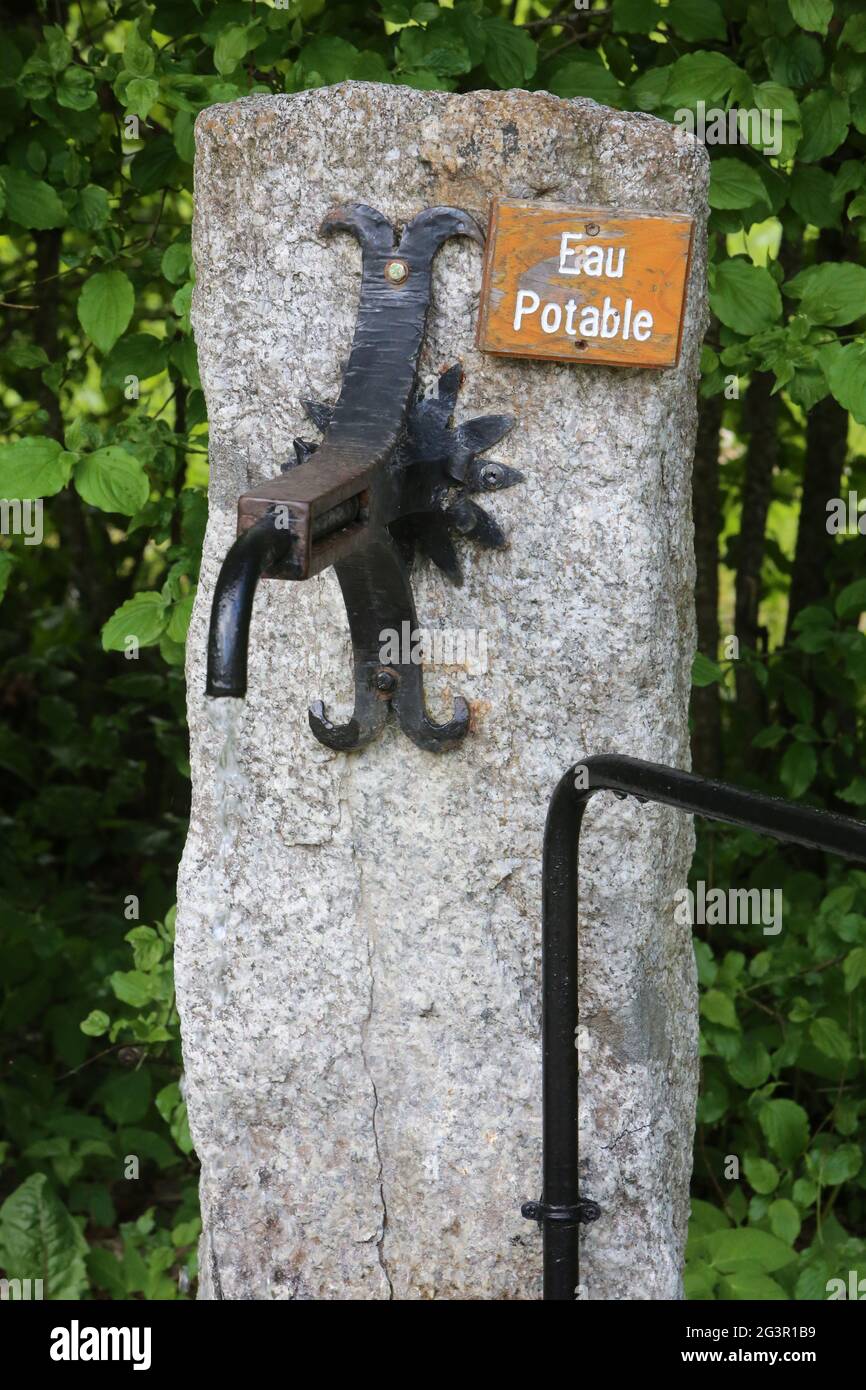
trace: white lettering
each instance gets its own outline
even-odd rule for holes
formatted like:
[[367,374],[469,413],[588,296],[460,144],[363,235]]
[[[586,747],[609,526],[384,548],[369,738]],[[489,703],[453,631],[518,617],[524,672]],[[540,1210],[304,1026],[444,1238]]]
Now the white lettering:
[[540,306],[540,297],[532,290],[520,290],[517,296],[513,327],[515,331],[519,331],[524,316],[537,312]]

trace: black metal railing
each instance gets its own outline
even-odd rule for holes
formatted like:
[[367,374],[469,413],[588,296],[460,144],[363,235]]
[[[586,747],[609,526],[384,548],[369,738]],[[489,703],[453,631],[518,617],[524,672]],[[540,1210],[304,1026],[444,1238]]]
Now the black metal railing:
[[567,770],[551,797],[545,829],[543,860],[542,946],[543,1193],[541,1201],[525,1203],[522,1214],[539,1222],[543,1232],[544,1300],[574,1301],[578,1279],[578,1226],[602,1215],[597,1203],[581,1198],[578,1189],[578,1071],[576,1040],[578,1014],[577,973],[578,844],[583,815],[590,796],[603,790],[675,807],[709,819],[734,824],[774,838],[866,863],[866,824],[627,756],[603,755],[586,758]]

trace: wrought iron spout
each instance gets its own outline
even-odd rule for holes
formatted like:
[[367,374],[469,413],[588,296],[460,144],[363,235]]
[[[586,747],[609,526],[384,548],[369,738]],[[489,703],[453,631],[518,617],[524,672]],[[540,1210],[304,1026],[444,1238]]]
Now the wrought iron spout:
[[304,401],[305,412],[324,437],[320,444],[296,438],[294,459],[284,464],[282,473],[243,494],[238,501],[238,538],[225,560],[216,591],[211,625],[207,694],[242,695],[246,688],[246,650],[252,601],[258,578],[303,580],[333,565],[344,596],[352,640],[355,671],[355,710],[345,725],[331,723],[320,700],[310,706],[309,721],[315,737],[331,748],[349,752],[367,744],[381,728],[391,708],[408,738],[427,751],[442,752],[459,744],[470,726],[469,707],[456,695],[451,719],[437,725],[426,712],[421,667],[410,658],[381,660],[386,635],[415,631],[417,624],[409,571],[416,548],[426,553],[456,585],[463,581],[452,532],[498,549],[507,542],[496,522],[472,499],[474,494],[507,488],[522,480],[519,471],[481,456],[509,430],[513,420],[497,414],[450,426],[463,373],[458,365],[440,373],[436,396],[417,396],[416,373],[431,292],[433,257],[447,238],[461,235],[483,244],[483,231],[468,213],[451,207],[425,208],[405,228],[399,240],[384,215],[362,204],[334,208],[322,222],[321,235],[349,232],[359,241],[363,253],[360,303],[353,343],[337,403]]
[[706,818],[740,826],[770,837],[866,863],[866,824],[628,756],[604,755],[588,757],[568,770],[557,785],[550,802],[544,834],[542,909],[542,985],[543,1199],[523,1204],[523,1215],[539,1222],[543,1233],[544,1300],[573,1302],[578,1281],[578,1226],[604,1216],[598,1204],[578,1195],[578,1061],[575,1039],[578,1017],[577,966],[578,858],[579,836],[588,800],[598,790],[669,805]]
[[208,644],[206,694],[212,697],[243,697],[246,693],[249,632],[254,595],[263,572],[281,561],[289,563],[292,546],[291,533],[276,531],[276,515],[270,512],[236,538],[223,562],[213,596]]

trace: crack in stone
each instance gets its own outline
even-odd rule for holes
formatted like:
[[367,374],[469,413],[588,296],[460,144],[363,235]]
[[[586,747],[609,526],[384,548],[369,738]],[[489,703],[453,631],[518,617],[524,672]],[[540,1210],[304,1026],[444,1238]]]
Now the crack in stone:
[[375,978],[373,967],[372,940],[368,934],[367,952],[369,971],[369,1002],[367,1015],[362,1025],[361,1034],[361,1055],[373,1095],[373,1105],[371,1118],[373,1138],[378,1167],[377,1182],[382,1210],[380,1233],[376,1241],[377,1254],[380,1267],[388,1285],[389,1301],[394,1299],[394,1289],[384,1252],[384,1244],[388,1221],[387,1205],[384,1184],[384,1166],[380,1147],[377,1120],[379,1105],[378,1091],[373,1078],[366,1052],[366,1032],[372,1017],[374,1002]]
[[[369,977],[369,989],[367,1013],[361,1024],[360,1051],[364,1069],[372,1091],[373,1101],[371,1116],[372,1133],[377,1163],[377,1183],[382,1214],[379,1234],[375,1241],[379,1265],[388,1287],[388,1301],[394,1300],[394,1287],[385,1257],[384,1246],[388,1223],[388,1215],[384,1181],[384,1165],[379,1139],[377,1119],[379,1107],[379,1097],[368,1058],[366,1044],[368,1027],[372,1019],[374,1009],[375,981],[373,939],[371,928],[368,924],[367,937],[367,958]],[[365,894],[363,866],[357,855],[355,847],[352,841],[352,856],[357,870],[359,889],[359,910],[363,915]],[[340,804],[348,800],[344,782],[341,788]]]
[[211,1277],[215,1300],[220,1301],[224,1300],[224,1294],[222,1288],[220,1270],[215,1245],[214,1234],[211,1232],[209,1244],[210,1244],[210,1255]]

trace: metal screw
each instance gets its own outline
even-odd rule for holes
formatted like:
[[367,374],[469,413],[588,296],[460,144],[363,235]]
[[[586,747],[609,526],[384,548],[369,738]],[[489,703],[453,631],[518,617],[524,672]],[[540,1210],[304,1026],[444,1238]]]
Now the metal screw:
[[494,488],[502,481],[502,471],[499,465],[494,463],[489,463],[482,468],[481,473],[481,480],[484,486],[490,488]]
[[388,668],[381,668],[376,674],[375,683],[378,690],[383,693],[389,694],[394,692],[397,687],[398,682],[398,678],[396,673]]
[[405,262],[398,260],[392,260],[387,263],[385,267],[385,276],[392,284],[400,284],[408,277],[409,269]]
[[582,339],[575,340],[574,346],[576,350],[585,350],[588,345],[586,341]]
[[600,225],[594,222],[590,222],[585,225],[585,230],[588,235],[594,236],[598,234],[600,230]]

